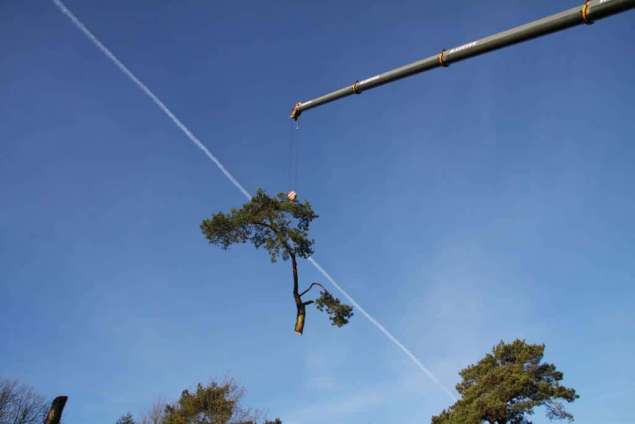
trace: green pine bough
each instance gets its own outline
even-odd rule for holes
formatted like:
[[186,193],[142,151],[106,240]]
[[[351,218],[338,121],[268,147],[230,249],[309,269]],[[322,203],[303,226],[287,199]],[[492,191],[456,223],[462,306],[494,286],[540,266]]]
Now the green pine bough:
[[[320,283],[312,283],[302,292],[299,287],[298,258],[309,258],[313,253],[314,240],[309,238],[309,225],[318,216],[307,201],[301,202],[291,201],[284,192],[271,197],[266,194],[264,190],[259,189],[255,195],[239,209],[232,208],[228,213],[219,212],[202,221],[200,228],[210,244],[218,245],[225,249],[234,244],[249,242],[257,248],[265,248],[270,255],[271,261],[275,262],[281,257],[284,261],[291,260],[293,279],[293,289],[292,293],[296,308],[295,332],[301,336],[304,329],[307,306],[314,304],[318,310],[327,312],[332,325],[339,327],[345,326],[353,315],[352,306],[343,303],[326,290]],[[315,286],[321,288],[319,297],[311,300],[304,299]]]

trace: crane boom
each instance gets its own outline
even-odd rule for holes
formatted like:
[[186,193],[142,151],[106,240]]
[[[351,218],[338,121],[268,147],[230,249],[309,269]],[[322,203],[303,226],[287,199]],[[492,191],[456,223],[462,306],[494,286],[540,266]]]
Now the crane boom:
[[599,19],[603,18],[635,8],[635,0],[586,0],[581,6],[575,7],[547,17],[449,49],[443,49],[437,54],[388,71],[354,83],[345,87],[311,100],[297,102],[291,112],[291,118],[297,120],[302,112],[353,94],[359,94],[364,91],[416,74],[428,71],[438,67],[446,67],[450,64],[456,62],[535,38],[582,24],[590,24]]

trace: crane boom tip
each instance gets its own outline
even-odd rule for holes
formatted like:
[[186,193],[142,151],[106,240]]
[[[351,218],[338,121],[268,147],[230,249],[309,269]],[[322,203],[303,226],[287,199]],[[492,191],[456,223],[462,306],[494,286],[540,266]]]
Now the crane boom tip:
[[298,103],[295,103],[291,111],[290,118],[296,121],[297,121],[301,113],[302,112],[300,108],[301,102],[296,102]]

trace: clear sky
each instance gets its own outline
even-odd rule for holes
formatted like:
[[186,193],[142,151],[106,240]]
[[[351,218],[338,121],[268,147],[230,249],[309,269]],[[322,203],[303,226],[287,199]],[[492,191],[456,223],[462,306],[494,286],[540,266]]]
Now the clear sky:
[[[555,362],[582,397],[571,408],[579,423],[633,423],[635,324],[635,167],[635,13],[631,12],[395,83],[304,114],[299,132],[287,118],[292,104],[439,51],[573,6],[577,2],[525,1],[302,1],[254,2],[70,0],[66,3],[98,37],[170,107],[249,190],[286,191],[289,187],[289,145],[299,145],[298,191],[321,215],[313,226],[317,259],[361,304],[411,350],[449,388],[458,382],[458,370],[477,360],[501,339],[522,338],[547,345],[546,360]],[[448,397],[358,312],[348,327],[333,329],[324,315],[310,311],[304,337],[294,336],[289,263],[270,264],[266,253],[242,245],[226,252],[207,244],[197,227],[204,216],[242,204],[244,198],[180,130],[48,1],[0,1],[0,333],[0,376],[19,379],[48,396],[69,394],[66,424],[109,424],[126,412],[142,413],[157,399],[175,400],[183,388],[229,375],[247,388],[246,404],[283,419],[284,424],[425,422],[451,403]],[[308,263],[301,263],[302,282],[325,281]]]

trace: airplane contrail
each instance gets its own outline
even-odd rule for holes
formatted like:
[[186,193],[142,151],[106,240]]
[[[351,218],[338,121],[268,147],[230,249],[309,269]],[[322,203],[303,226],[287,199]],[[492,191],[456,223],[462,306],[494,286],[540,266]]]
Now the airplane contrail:
[[318,262],[311,256],[308,260],[343,296],[347,298],[350,303],[360,312],[381,332],[394,344],[412,360],[418,368],[422,371],[450,397],[453,401],[457,400],[456,396],[444,385],[440,381],[419,359],[376,319],[369,314],[364,308],[335,281],[328,272],[324,270]]
[[208,149],[170,109],[131,71],[82,23],[60,0],[53,0],[54,4],[69,18],[82,33],[92,41],[94,45],[98,48],[134,83],[151,99],[186,136],[195,145],[211,160],[230,181],[247,199],[251,199],[251,195],[240,183]]
[[[61,0],[52,0],[59,10],[71,20],[73,24],[137,86],[145,94],[152,100],[183,133],[186,137],[208,157],[234,186],[250,201],[251,195],[242,185],[192,132],[162,101],[87,28],[74,13],[69,10]],[[319,264],[316,260],[311,257],[307,260],[345,297],[383,334],[394,344],[408,356],[420,370],[446,393],[453,401],[457,400],[456,396],[426,367],[422,364],[420,360],[394,336],[377,320],[373,317],[340,286]]]

